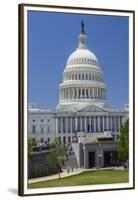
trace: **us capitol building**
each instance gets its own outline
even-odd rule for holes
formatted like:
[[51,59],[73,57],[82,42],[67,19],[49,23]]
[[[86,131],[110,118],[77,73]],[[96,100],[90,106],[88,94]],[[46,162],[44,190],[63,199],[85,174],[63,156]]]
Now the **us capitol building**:
[[117,145],[116,141],[117,137],[120,133],[120,128],[128,118],[128,108],[126,105],[124,108],[120,109],[113,108],[106,104],[107,88],[105,81],[104,83],[103,73],[99,65],[98,59],[94,53],[89,50],[86,44],[86,36],[84,28],[84,24],[82,21],[81,26],[81,31],[79,35],[79,43],[77,48],[69,57],[66,63],[66,66],[63,73],[63,82],[59,86],[59,103],[55,110],[45,110],[39,109],[35,103],[29,103],[28,120],[28,129],[29,137],[32,137],[34,141],[37,141],[43,143],[53,141],[56,136],[65,144],[72,143],[73,149],[77,160],[78,166],[88,168],[95,167],[98,163],[102,166],[107,166],[110,164],[115,164],[116,160],[116,153]]

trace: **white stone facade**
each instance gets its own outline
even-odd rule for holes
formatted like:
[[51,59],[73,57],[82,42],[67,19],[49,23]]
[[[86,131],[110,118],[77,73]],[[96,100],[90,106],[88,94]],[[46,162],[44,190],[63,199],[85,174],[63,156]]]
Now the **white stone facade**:
[[111,132],[115,136],[120,133],[121,124],[122,126],[128,117],[128,108],[118,109],[114,109],[107,105],[106,104],[106,96],[107,88],[103,77],[103,73],[99,65],[97,57],[87,48],[86,41],[86,35],[82,27],[81,32],[79,36],[79,44],[77,49],[69,56],[63,75],[63,82],[59,86],[59,103],[56,109],[51,111],[45,110],[40,110],[37,106],[33,104],[29,107],[28,122],[28,132],[31,137],[40,142],[52,140],[56,137],[60,137],[64,143],[70,143],[75,132],[82,132],[88,135],[102,135],[107,130]]

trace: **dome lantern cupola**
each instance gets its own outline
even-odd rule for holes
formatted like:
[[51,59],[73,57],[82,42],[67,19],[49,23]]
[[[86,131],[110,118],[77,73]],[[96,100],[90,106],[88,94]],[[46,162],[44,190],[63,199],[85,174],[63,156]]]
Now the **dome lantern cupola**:
[[82,20],[81,25],[81,32],[79,36],[79,47],[77,48],[82,49],[87,49],[86,43],[86,39],[87,37],[84,30],[84,24]]

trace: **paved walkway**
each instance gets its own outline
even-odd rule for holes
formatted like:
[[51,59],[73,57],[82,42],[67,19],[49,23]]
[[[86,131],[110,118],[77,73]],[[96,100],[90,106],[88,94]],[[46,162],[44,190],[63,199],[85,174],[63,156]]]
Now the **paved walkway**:
[[[49,180],[58,179],[59,178],[59,174],[56,174],[52,175],[39,178],[37,178],[29,179],[29,184],[32,183],[41,182]],[[81,168],[76,168],[78,169],[74,169],[72,173],[71,170],[68,174],[66,169],[64,170],[62,170],[64,171],[60,173],[60,176],[61,178],[70,176],[78,174],[82,172],[84,170]]]
[[[98,170],[98,169],[94,168],[93,169],[89,169],[77,168],[78,169],[74,169],[72,173],[70,169],[70,171],[71,172],[67,173],[67,169],[63,169],[63,172],[60,173],[60,176],[61,178],[75,175],[80,173],[84,171],[94,171]],[[41,182],[49,180],[57,179],[59,178],[59,174],[58,173],[53,175],[37,178],[29,179],[29,184],[32,183]],[[124,170],[124,168],[122,167],[106,167],[108,168],[103,168],[99,169],[100,170],[106,170],[110,169],[111,171],[111,169],[118,170]]]

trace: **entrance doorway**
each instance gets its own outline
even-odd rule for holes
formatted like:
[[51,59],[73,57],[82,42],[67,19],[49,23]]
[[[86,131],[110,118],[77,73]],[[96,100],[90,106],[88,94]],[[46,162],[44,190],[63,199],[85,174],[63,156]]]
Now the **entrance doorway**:
[[89,152],[88,157],[89,155],[89,168],[91,168],[95,167],[95,152]]
[[115,151],[104,151],[104,167],[110,167],[118,165],[117,164],[117,152]]

